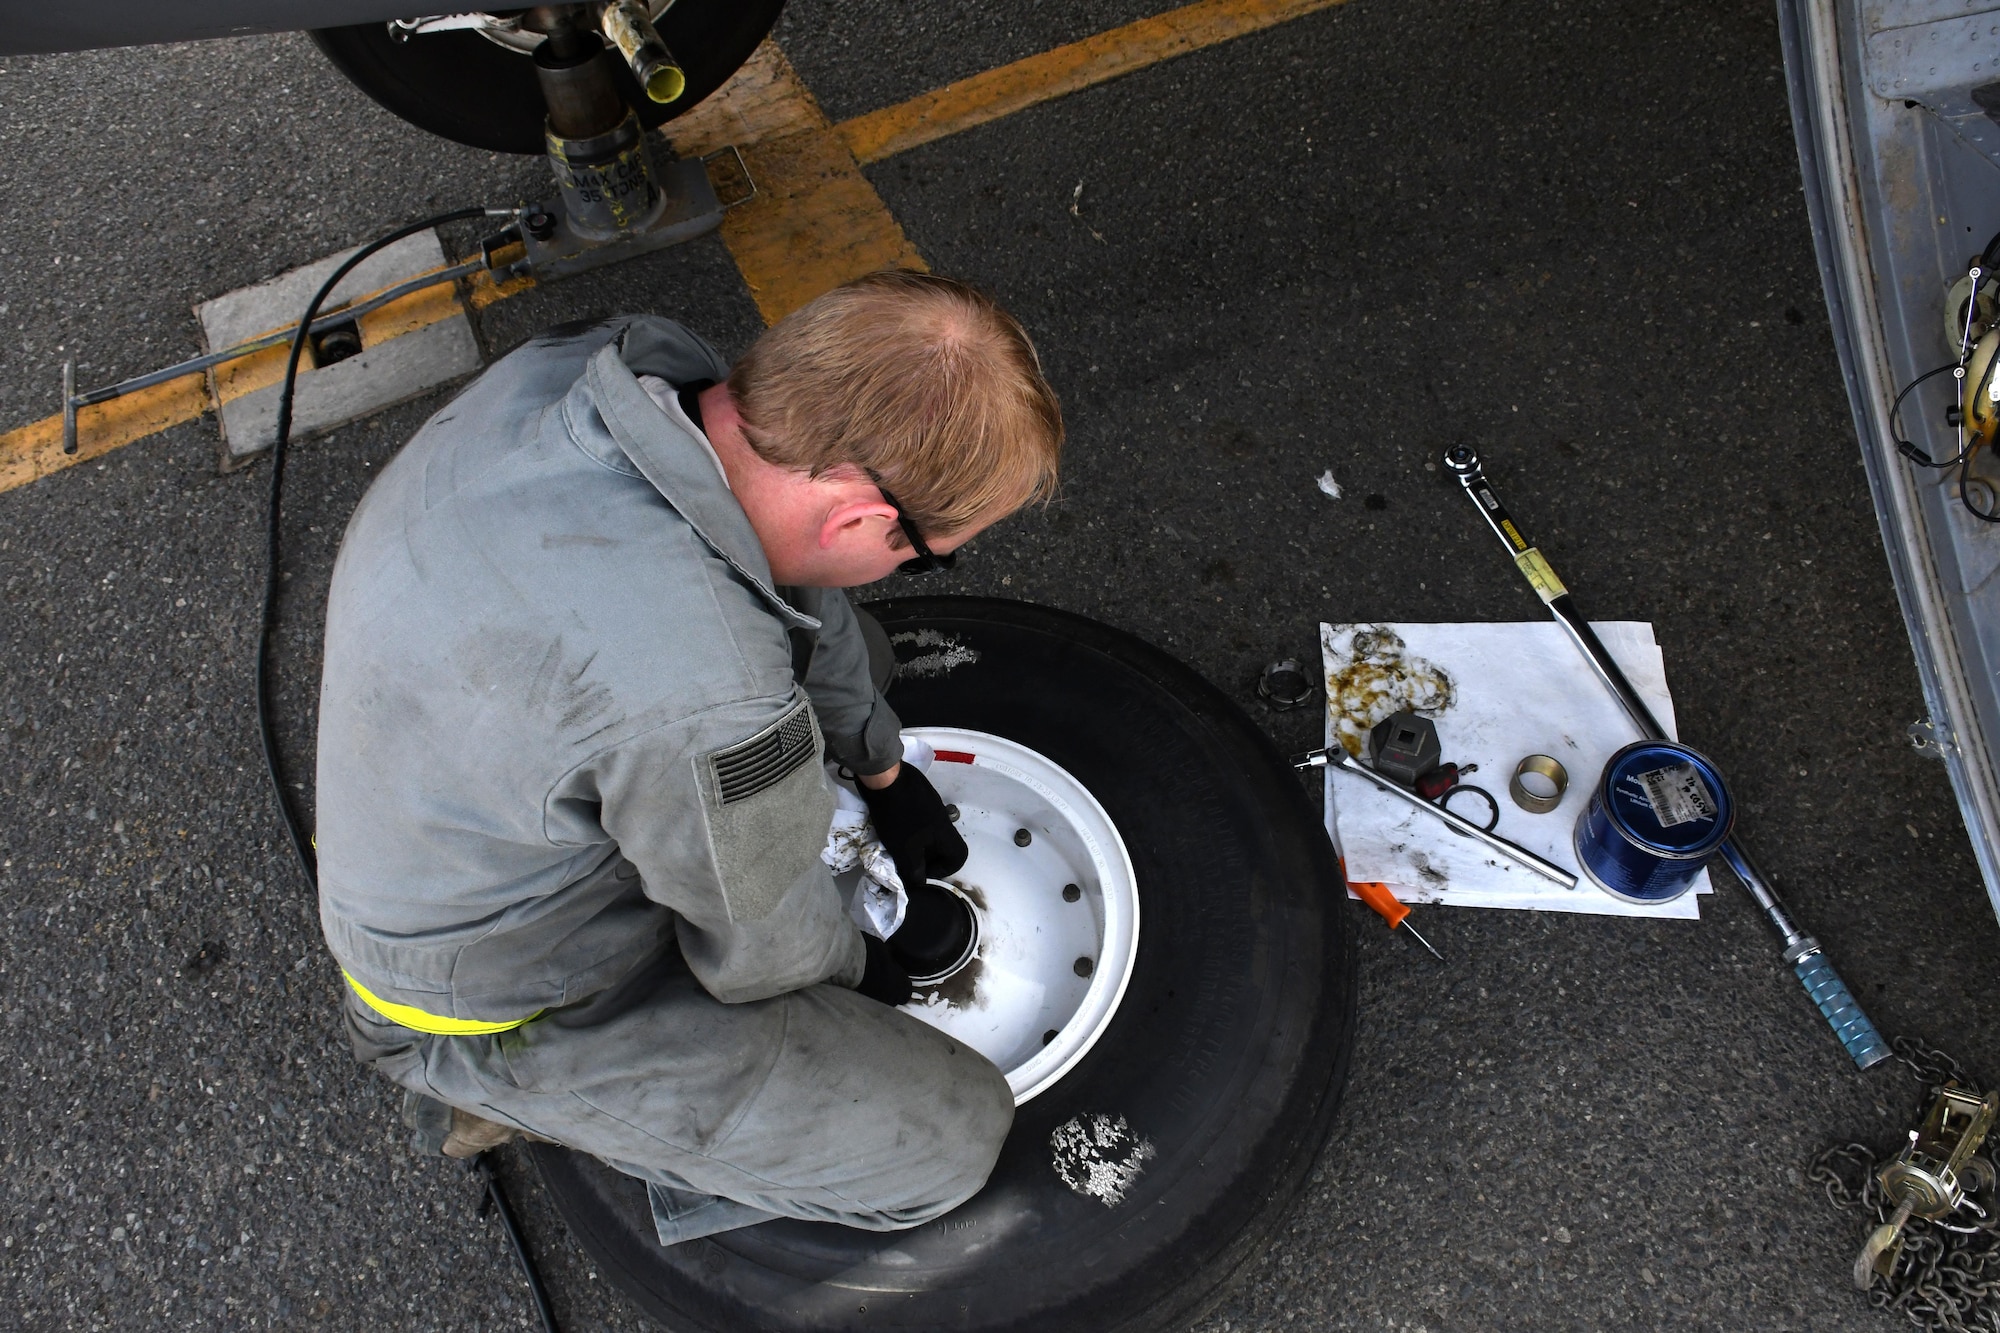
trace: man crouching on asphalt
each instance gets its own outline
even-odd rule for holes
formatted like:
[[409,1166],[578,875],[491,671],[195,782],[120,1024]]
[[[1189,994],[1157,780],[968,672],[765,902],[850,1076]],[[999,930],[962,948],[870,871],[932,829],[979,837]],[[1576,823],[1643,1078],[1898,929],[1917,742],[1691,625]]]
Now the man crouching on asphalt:
[[358,1057],[410,1091],[405,1104],[457,1156],[526,1132],[579,1149],[647,1182],[663,1244],[783,1216],[888,1230],[924,1224],[973,1195],[987,1179],[1013,1116],[1008,1084],[987,1059],[897,1009],[911,987],[881,942],[858,932],[821,857],[834,807],[826,758],[852,771],[905,884],[957,870],[967,851],[925,775],[900,761],[899,722],[879,691],[891,663],[880,627],[861,620],[839,589],[950,563],[955,547],[1053,487],[1062,437],[1061,412],[1022,327],[977,290],[935,276],[892,271],[837,288],[768,330],[733,368],[679,324],[642,315],[553,332],[511,353],[430,420],[373,484],[347,528],[330,589],[318,744],[317,829],[323,929],[347,980],[346,1021]]

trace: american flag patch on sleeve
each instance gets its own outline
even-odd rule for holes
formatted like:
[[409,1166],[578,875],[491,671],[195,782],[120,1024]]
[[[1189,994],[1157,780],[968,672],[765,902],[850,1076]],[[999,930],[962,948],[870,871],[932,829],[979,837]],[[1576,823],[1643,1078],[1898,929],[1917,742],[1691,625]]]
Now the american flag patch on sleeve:
[[802,700],[795,708],[756,736],[708,756],[718,800],[723,806],[748,799],[778,784],[817,755],[818,728],[809,703]]

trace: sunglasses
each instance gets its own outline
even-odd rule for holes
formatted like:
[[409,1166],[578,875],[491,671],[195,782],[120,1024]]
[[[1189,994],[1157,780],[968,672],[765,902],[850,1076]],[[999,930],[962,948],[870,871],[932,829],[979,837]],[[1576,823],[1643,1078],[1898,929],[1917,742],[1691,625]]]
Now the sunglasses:
[[877,487],[884,501],[895,510],[898,523],[916,555],[897,566],[897,572],[904,574],[919,574],[953,569],[957,560],[957,552],[939,556],[930,550],[920,535],[916,526],[895,498],[872,472],[867,473]]

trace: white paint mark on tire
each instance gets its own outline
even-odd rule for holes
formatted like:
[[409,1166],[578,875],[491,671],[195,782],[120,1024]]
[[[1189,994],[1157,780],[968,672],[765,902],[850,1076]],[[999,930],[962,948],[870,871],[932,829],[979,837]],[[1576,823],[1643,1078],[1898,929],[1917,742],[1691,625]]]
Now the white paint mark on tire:
[[1108,1208],[1117,1206],[1157,1153],[1151,1141],[1131,1130],[1123,1116],[1090,1115],[1074,1117],[1051,1133],[1052,1163],[1057,1174],[1072,1190],[1103,1203]]
[[899,662],[899,672],[916,677],[944,676],[960,666],[978,661],[982,654],[976,649],[968,647],[955,637],[936,630],[925,629],[898,633],[891,636],[892,644],[935,650]]

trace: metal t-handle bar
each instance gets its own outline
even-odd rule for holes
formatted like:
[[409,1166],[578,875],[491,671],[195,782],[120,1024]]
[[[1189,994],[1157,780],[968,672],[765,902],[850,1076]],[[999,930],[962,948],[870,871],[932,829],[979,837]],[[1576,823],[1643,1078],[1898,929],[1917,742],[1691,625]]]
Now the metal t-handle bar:
[[[1528,542],[1484,476],[1475,448],[1461,443],[1445,451],[1443,465],[1458,480],[1557,623],[1561,625],[1614,698],[1621,704],[1643,736],[1652,739],[1671,739],[1599,639],[1544,556]],[[1783,940],[1784,956],[1859,1067],[1866,1069],[1890,1057],[1891,1051],[1846,988],[1814,939],[1797,925],[1766,878],[1734,836],[1722,844],[1720,853]]]

